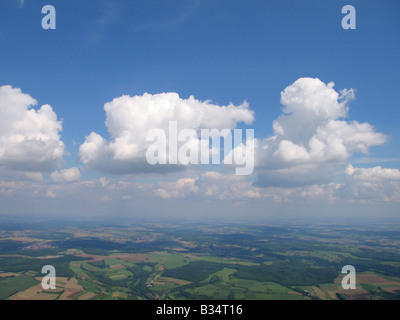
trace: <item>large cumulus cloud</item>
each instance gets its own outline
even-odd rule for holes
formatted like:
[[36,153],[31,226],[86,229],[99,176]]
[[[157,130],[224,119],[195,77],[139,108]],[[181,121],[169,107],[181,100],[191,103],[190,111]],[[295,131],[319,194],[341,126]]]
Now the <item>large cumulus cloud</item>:
[[37,172],[48,171],[55,167],[62,158],[64,154],[64,145],[60,138],[60,133],[62,130],[62,125],[57,116],[50,105],[44,105],[35,111],[32,107],[37,105],[37,101],[29,95],[22,92],[20,89],[6,85],[0,87],[0,164],[3,168],[26,172]]
[[383,144],[387,141],[387,137],[383,134],[376,131],[374,127],[368,123],[360,123],[356,121],[347,121],[348,104],[354,97],[354,90],[335,91],[333,82],[326,84],[315,78],[300,78],[284,90],[281,94],[282,114],[273,123],[274,136],[257,140],[255,153],[256,157],[256,166],[259,170],[259,178],[258,185],[263,186],[277,185],[288,186],[330,182],[334,173],[342,165],[355,153],[368,153],[370,147]]
[[106,115],[106,125],[110,135],[109,141],[93,131],[86,138],[85,142],[80,146],[80,160],[90,168],[109,173],[121,173],[152,172],[162,170],[178,169],[178,166],[150,166],[146,160],[146,151],[149,145],[146,141],[146,134],[153,129],[160,129],[167,133],[168,138],[169,121],[177,121],[178,130],[189,128],[198,131],[203,128],[216,129],[233,129],[240,122],[247,124],[252,123],[254,117],[246,102],[238,106],[231,104],[224,106],[220,106],[207,101],[200,101],[191,96],[187,99],[181,99],[177,93],[145,94],[138,96],[121,96],[105,104],[104,108]]

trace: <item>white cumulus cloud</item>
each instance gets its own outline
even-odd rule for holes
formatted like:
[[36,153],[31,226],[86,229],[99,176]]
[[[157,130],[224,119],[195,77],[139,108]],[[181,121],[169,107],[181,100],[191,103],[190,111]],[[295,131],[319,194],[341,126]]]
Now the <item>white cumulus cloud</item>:
[[37,172],[50,170],[62,159],[64,152],[64,145],[60,138],[60,131],[62,131],[62,125],[57,116],[50,105],[44,105],[36,110],[31,107],[37,105],[37,101],[29,95],[24,93],[19,89],[6,85],[0,87],[0,164],[10,169],[21,171],[33,171]]
[[368,123],[360,123],[356,121],[345,121],[349,109],[348,104],[355,96],[353,89],[345,89],[338,92],[334,90],[334,83],[326,84],[316,78],[300,78],[281,92],[282,113],[273,123],[274,136],[256,141],[255,162],[259,173],[259,185],[264,186],[280,184],[295,185],[310,184],[329,181],[336,170],[342,165],[355,153],[367,154],[370,147],[383,144],[387,141],[387,137],[383,134],[376,131],[374,127]]
[[80,170],[76,167],[72,167],[72,168],[60,170],[61,171],[56,171],[52,172],[51,177],[55,182],[74,182],[79,180],[81,176]]
[[346,176],[345,182],[338,190],[337,196],[343,199],[362,200],[369,202],[378,200],[388,202],[396,202],[400,201],[400,170],[391,168],[383,168],[380,166],[369,168],[360,168],[354,167],[350,164],[346,168],[345,172]]
[[199,191],[199,188],[195,184],[197,179],[191,178],[181,178],[174,182],[160,182],[159,187],[154,191],[155,195],[161,197],[165,199],[176,198],[186,197]]
[[156,196],[166,199],[177,198],[184,198],[192,196],[196,196],[201,199],[227,200],[252,199],[261,198],[262,196],[259,188],[254,187],[250,181],[246,181],[244,176],[240,176],[232,174],[224,174],[213,171],[207,171],[194,178],[190,177],[178,179],[177,181],[169,182],[160,182],[154,187],[152,187]]
[[250,125],[254,119],[253,113],[248,107],[247,101],[238,106],[231,104],[224,106],[220,106],[207,101],[200,101],[191,96],[187,99],[181,99],[177,93],[170,93],[150,94],[146,93],[140,96],[122,96],[104,105],[106,116],[106,123],[111,139],[107,140],[95,132],[90,133],[86,138],[85,142],[80,146],[80,160],[90,168],[109,173],[121,173],[152,172],[158,170],[171,170],[170,166],[166,165],[160,166],[150,166],[146,160],[146,151],[150,143],[146,141],[146,134],[153,129],[160,129],[166,133],[168,142],[169,121],[177,121],[178,132],[183,129],[193,129],[197,131],[204,128],[221,130],[226,128],[233,129],[240,121]]

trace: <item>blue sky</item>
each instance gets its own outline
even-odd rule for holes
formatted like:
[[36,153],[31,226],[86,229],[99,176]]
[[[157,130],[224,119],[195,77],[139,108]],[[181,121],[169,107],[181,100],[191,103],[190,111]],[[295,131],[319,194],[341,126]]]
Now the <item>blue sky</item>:
[[[184,201],[202,210],[204,197],[198,194],[211,176],[204,168],[163,176],[126,174],[121,176],[102,170],[92,162],[84,162],[79,151],[92,131],[108,141],[112,141],[105,123],[104,104],[118,97],[175,92],[184,100],[192,95],[199,101],[211,100],[216,106],[239,105],[246,101],[254,114],[254,121],[245,127],[239,120],[237,127],[255,128],[255,135],[260,141],[274,135],[272,124],[282,113],[281,92],[301,78],[318,78],[324,85],[334,81],[336,91],[354,88],[355,98],[348,102],[347,122],[354,120],[372,125],[375,131],[387,136],[386,142],[370,142],[367,154],[354,151],[330,170],[330,178],[316,178],[314,186],[325,190],[330,183],[339,183],[347,195],[353,190],[357,197],[348,196],[353,207],[362,187],[342,181],[345,168],[351,164],[357,174],[371,177],[371,173],[360,169],[379,167],[393,171],[373,171],[380,177],[387,177],[378,183],[382,190],[373,205],[385,207],[390,215],[399,208],[397,171],[400,167],[400,132],[398,124],[400,93],[400,26],[399,22],[400,3],[394,0],[330,1],[307,0],[225,1],[78,1],[0,0],[0,86],[7,85],[18,88],[38,101],[38,107],[48,103],[62,122],[61,139],[65,146],[64,153],[52,167],[39,168],[43,178],[35,182],[21,182],[19,201],[13,196],[4,198],[4,211],[22,213],[33,206],[29,198],[37,190],[34,207],[37,212],[51,207],[51,200],[55,209],[67,201],[74,201],[75,211],[84,211],[96,202],[95,195],[99,190],[83,191],[73,184],[94,182],[102,177],[106,188],[121,180],[136,184],[144,183],[151,189],[177,191],[154,199],[148,198],[149,203],[164,204],[172,211]],[[256,216],[266,207],[288,212],[299,203],[306,203],[304,211],[327,199],[295,197],[287,199],[287,191],[267,190],[273,180],[286,181],[273,167],[261,167],[251,179],[236,181],[238,188],[253,189],[252,181],[266,179],[259,184],[263,200],[251,198],[228,199],[242,213],[241,205],[251,205]],[[108,210],[117,209],[123,211],[137,205],[134,187],[117,194],[104,191],[102,196]],[[356,7],[357,30],[344,30],[341,26],[342,8],[346,3]],[[56,8],[56,30],[43,30],[41,8],[49,3]],[[52,172],[73,167],[79,169],[79,179],[63,184],[49,177]],[[10,189],[12,180],[24,181],[20,174],[3,159],[2,178]],[[217,190],[212,205],[226,207],[223,201],[227,201]],[[285,188],[313,185],[299,178],[292,186],[289,181]],[[362,190],[366,192],[359,204],[361,209],[370,195],[365,188],[367,181],[363,178]],[[181,193],[178,181],[189,184],[182,189],[193,188],[193,194]],[[129,206],[115,199],[119,196],[129,200]],[[158,210],[143,204],[139,208],[154,212]],[[336,201],[340,202],[342,196],[330,194]],[[279,205],[287,200],[289,205]],[[68,197],[59,197],[64,192]]]

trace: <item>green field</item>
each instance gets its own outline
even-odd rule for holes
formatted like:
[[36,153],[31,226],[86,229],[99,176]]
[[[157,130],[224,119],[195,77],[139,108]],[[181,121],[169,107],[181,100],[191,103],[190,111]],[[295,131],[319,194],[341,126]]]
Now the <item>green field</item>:
[[[77,283],[68,296],[72,299],[257,299],[265,300],[309,299],[399,299],[400,294],[400,228],[380,226],[360,226],[351,228],[340,226],[242,225],[234,223],[230,225],[178,225],[168,226],[148,224],[118,227],[85,227],[82,232],[90,232],[90,236],[77,238],[73,235],[81,230],[77,226],[73,228],[63,225],[58,228],[52,227],[51,232],[42,227],[38,229],[27,229],[24,234],[25,239],[51,244],[51,248],[22,250],[23,244],[12,237],[14,230],[2,231],[0,239],[0,272],[19,273],[18,277],[0,277],[0,299],[6,299],[18,292],[22,292],[39,283],[33,278],[41,276],[41,268],[48,263],[56,268],[57,276],[66,279],[57,283],[66,286],[70,279],[76,279]],[[357,291],[344,293],[340,286],[341,267],[348,264],[353,265],[360,276]],[[46,292],[42,296],[54,297],[54,293]]]
[[12,277],[0,278],[0,299],[5,299],[20,291],[26,290],[27,289],[39,283],[36,279],[35,281],[31,276],[24,275],[22,274],[16,277]]

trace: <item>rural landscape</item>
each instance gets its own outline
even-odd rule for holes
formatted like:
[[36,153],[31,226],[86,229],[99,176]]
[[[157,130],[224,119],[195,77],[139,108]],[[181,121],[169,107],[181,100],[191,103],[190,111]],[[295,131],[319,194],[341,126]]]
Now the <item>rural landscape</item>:
[[[0,234],[0,300],[114,300],[122,299],[137,300],[191,300],[196,299],[215,300],[377,300],[400,299],[400,228],[392,224],[353,226],[344,225],[268,223],[246,224],[238,222],[224,223],[134,222],[111,225],[107,223],[88,221],[82,222],[31,222],[23,220],[8,220],[3,218]],[[343,290],[341,283],[343,265],[353,265],[356,270],[356,289]],[[41,268],[46,265],[53,265],[56,270],[56,289],[43,289]]]
[[[350,314],[341,307],[351,301],[400,300],[400,40],[400,0],[261,0],[85,0],[0,0],[0,300],[14,311],[55,317],[37,301],[100,301],[101,306],[87,308],[92,317],[94,312],[150,319],[171,318],[266,319],[274,314],[268,304],[276,304],[279,317],[293,310],[296,318],[303,314],[298,307],[287,308],[291,302],[305,307],[304,317],[323,315],[312,307],[330,302],[329,316]],[[57,306],[57,314],[70,312],[74,318],[82,314],[75,308]],[[13,301],[22,301],[35,307],[16,308]],[[364,304],[353,309],[354,313],[370,312]],[[116,309],[108,306],[118,300]],[[121,312],[121,304],[130,309]]]

